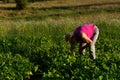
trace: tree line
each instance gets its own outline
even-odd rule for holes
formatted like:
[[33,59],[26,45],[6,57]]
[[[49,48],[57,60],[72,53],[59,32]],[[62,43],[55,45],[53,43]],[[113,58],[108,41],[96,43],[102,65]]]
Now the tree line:
[[25,9],[27,6],[28,2],[32,2],[41,1],[49,1],[47,0],[0,0],[1,1],[3,1],[5,3],[10,3],[11,1],[16,3],[16,9]]
[[[17,1],[15,0],[0,0],[1,1],[4,3],[9,3]],[[47,0],[27,0],[28,2],[32,2],[41,1],[49,1]]]

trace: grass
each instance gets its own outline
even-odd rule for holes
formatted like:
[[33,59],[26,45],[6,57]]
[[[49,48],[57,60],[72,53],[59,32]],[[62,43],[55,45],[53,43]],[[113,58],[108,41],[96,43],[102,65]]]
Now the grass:
[[15,5],[14,3],[5,4],[1,4],[0,7],[0,12],[1,10],[0,16],[2,19],[2,20],[6,19],[4,20],[14,20],[18,19],[31,20],[44,20],[48,18],[54,18],[52,19],[61,18],[65,19],[67,17],[76,18],[80,19],[78,18],[83,17],[86,16],[89,20],[89,16],[93,15],[93,16],[97,18],[97,17],[101,16],[99,17],[109,18],[107,17],[108,15],[111,20],[111,18],[115,18],[119,16],[120,16],[119,13],[120,11],[119,2],[120,4],[119,0],[111,0],[108,2],[107,0],[93,1],[95,0],[89,1],[86,0],[81,2],[82,1],[75,1],[77,0],[71,1],[67,0],[63,1],[65,0],[58,1],[57,0],[53,1],[48,1],[38,2],[30,3],[28,7],[29,8],[24,10],[18,11],[19,10],[14,10],[12,9],[16,6]]

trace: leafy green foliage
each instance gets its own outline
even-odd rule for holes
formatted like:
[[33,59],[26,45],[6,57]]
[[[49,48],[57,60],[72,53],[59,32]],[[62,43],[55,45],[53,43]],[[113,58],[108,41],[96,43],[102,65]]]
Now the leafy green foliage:
[[1,70],[0,75],[1,75],[0,79],[2,80],[3,79],[8,80],[15,79],[22,80],[25,76],[29,76],[31,71],[33,67],[33,64],[28,60],[30,59],[26,59],[26,58],[21,56],[20,54],[16,54],[13,56],[11,52],[7,53],[1,53],[0,56],[0,66],[1,64],[0,68],[0,72]]
[[120,44],[119,40],[120,36],[119,37],[120,32],[119,31],[120,23],[116,21],[107,22],[105,21],[100,21],[96,22],[96,23],[100,30],[100,33],[99,38],[96,44],[96,51],[97,59],[92,61],[89,57],[89,52],[87,51],[85,56],[81,56],[78,52],[78,47],[76,44],[76,48],[74,53],[72,55],[69,51],[70,46],[69,44],[65,42],[64,37],[65,33],[69,31],[73,31],[77,24],[69,21],[60,23],[47,21],[49,22],[29,23],[23,24],[19,27],[13,26],[8,28],[13,28],[11,29],[5,29],[5,35],[3,31],[1,36],[0,43],[0,60],[1,70],[0,75],[3,77],[0,77],[1,80],[6,79],[18,79],[22,80],[24,78],[28,77],[30,80],[30,76],[34,76],[38,74],[41,74],[42,76],[38,78],[39,77],[35,77],[35,79],[49,80],[50,79],[59,80],[57,79],[64,80],[108,80],[119,79],[120,77],[119,73],[120,73],[119,68],[120,70],[120,55],[119,57],[120,50],[119,48]]

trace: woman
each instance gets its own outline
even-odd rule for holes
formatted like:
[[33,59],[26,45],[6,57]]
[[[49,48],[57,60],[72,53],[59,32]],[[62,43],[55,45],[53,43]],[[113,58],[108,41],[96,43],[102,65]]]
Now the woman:
[[85,55],[85,48],[89,47],[90,54],[90,58],[92,59],[96,59],[95,50],[95,44],[99,34],[99,30],[96,25],[92,24],[86,24],[82,25],[76,28],[74,32],[71,32],[66,35],[66,41],[69,41],[71,45],[71,46],[70,50],[72,54],[73,51],[76,43],[79,43],[79,53],[83,55]]

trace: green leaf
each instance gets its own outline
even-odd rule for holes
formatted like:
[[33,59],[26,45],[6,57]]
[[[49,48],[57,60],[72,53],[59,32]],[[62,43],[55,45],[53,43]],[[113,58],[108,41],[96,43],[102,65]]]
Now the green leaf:
[[34,72],[38,72],[37,71],[39,67],[37,64],[34,68]]

